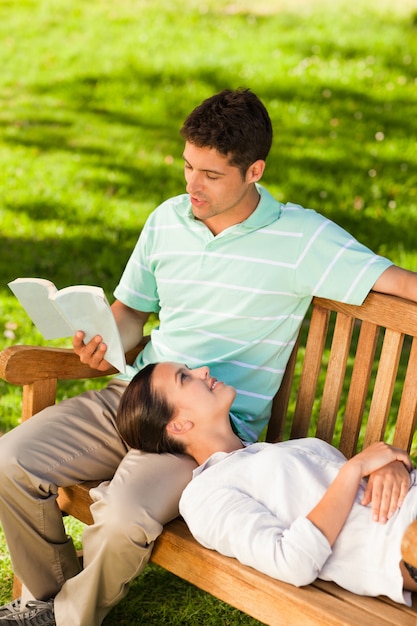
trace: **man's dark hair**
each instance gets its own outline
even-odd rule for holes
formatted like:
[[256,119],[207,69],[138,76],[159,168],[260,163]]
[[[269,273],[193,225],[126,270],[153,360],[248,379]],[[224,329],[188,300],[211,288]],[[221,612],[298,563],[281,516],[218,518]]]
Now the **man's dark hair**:
[[122,438],[130,447],[153,453],[163,453],[167,452],[181,454],[185,454],[185,447],[169,436],[165,427],[174,415],[174,409],[163,396],[155,391],[152,386],[152,375],[156,364],[149,364],[137,373],[127,387],[121,398],[116,417],[117,428]]
[[264,105],[255,94],[248,89],[240,88],[236,90],[226,89],[215,95],[205,100],[188,115],[180,131],[183,138],[198,147],[207,147],[216,149],[219,153],[229,158],[230,164],[239,168],[244,177],[250,165],[258,160],[265,160],[271,147],[273,132],[270,117]]

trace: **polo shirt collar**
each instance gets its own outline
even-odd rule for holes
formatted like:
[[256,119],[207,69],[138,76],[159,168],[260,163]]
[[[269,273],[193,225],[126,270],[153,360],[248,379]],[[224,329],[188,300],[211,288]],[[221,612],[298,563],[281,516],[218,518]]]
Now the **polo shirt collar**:
[[258,184],[255,184],[260,195],[260,200],[255,210],[245,221],[239,225],[247,229],[255,230],[266,226],[279,219],[281,214],[283,205],[272,196],[265,188]]

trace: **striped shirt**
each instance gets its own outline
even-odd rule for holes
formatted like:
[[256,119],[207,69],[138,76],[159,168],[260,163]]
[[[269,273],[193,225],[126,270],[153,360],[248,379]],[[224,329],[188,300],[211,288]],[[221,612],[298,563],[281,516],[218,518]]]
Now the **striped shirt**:
[[116,298],[131,308],[146,312],[155,312],[159,317],[159,327],[152,331],[151,340],[128,373],[129,377],[149,362],[174,361],[185,363],[191,368],[208,365],[213,376],[234,386],[238,392],[230,416],[239,435],[244,441],[256,441],[269,419],[272,399],[279,386],[300,326],[314,295],[357,304],[362,302],[378,278],[392,262],[375,254],[334,223],[314,211],[289,203],[285,205],[277,201],[262,187],[257,185],[261,198],[257,208],[245,221],[229,228],[214,236],[204,224],[193,217],[188,193],[163,202],[149,217],[114,294]]

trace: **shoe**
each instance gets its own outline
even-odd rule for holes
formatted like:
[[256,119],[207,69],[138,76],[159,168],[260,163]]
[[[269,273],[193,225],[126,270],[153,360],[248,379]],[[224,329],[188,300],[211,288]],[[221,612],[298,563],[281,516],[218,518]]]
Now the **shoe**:
[[22,610],[5,616],[0,618],[0,626],[56,626],[53,605],[53,600],[46,602],[33,600],[26,603],[26,607]]
[[18,598],[14,600],[5,605],[1,606],[0,607],[0,617],[4,617],[21,611],[21,598]]

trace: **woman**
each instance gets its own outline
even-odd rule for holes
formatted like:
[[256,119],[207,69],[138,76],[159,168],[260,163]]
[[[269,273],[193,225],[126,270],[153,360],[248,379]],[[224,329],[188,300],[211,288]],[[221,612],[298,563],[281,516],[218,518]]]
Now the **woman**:
[[[229,417],[229,410],[236,393],[234,388],[211,377],[207,367],[190,370],[187,366],[170,362],[149,365],[136,375],[127,388],[121,402],[117,418],[119,431],[129,446],[149,452],[185,453],[193,457],[199,465],[190,484],[184,490],[180,505],[180,511],[196,539],[205,546],[237,559],[273,577],[298,586],[308,584],[316,578],[332,580],[350,591],[364,595],[385,595],[400,603],[411,604],[411,593],[417,586],[401,558],[400,543],[406,528],[417,516],[416,472],[407,453],[382,442],[373,445],[348,460],[335,448],[316,438],[293,440],[275,444],[261,443],[245,445],[234,432]],[[395,499],[396,507],[385,524],[375,523],[370,506],[364,506],[366,485],[364,478],[395,460],[402,462],[410,474],[410,479]]]

